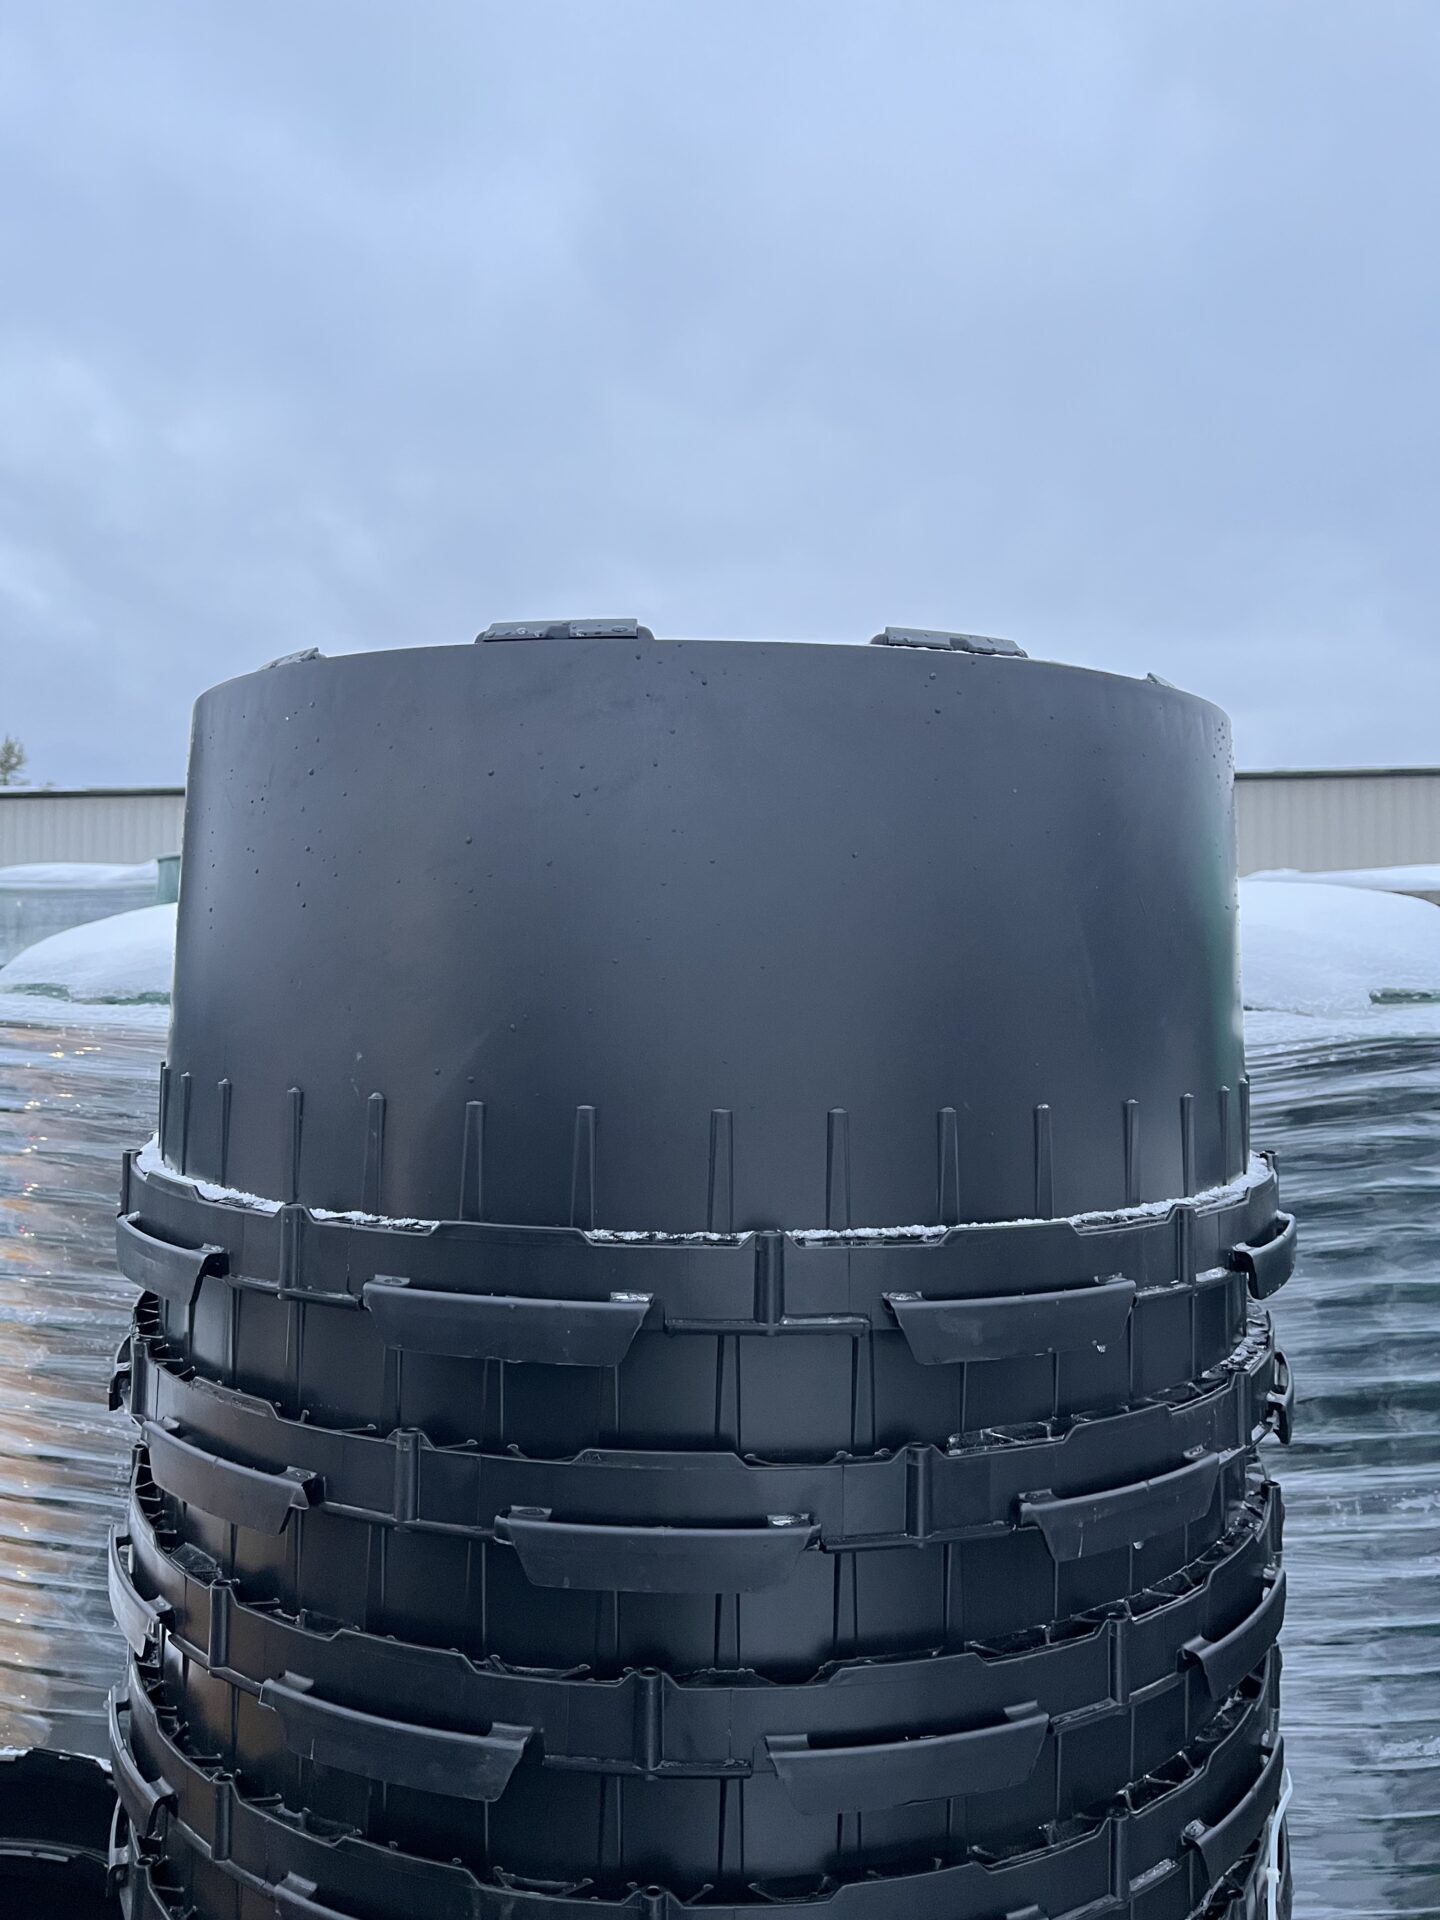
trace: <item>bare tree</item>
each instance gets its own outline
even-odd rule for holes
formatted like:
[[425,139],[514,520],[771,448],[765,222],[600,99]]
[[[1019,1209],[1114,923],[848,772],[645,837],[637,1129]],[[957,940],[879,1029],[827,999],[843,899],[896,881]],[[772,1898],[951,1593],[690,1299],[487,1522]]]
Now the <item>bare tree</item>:
[[0,788],[22,784],[21,777],[27,761],[27,755],[22,743],[7,733],[0,742]]

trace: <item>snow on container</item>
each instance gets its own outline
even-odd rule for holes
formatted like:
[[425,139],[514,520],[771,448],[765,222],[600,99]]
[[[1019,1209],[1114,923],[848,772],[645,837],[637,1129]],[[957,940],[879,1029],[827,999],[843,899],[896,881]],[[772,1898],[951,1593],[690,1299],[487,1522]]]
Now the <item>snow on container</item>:
[[116,1249],[141,1292],[121,1388],[139,1428],[128,1531],[111,1553],[111,1597],[134,1657],[113,1733],[136,1914],[387,1916],[808,1912],[959,1920],[1027,1909],[1177,1920],[1249,1900],[1284,1774],[1276,1727],[1279,1506],[1255,1452],[1266,1432],[1288,1435],[1294,1391],[1262,1306],[1295,1259],[1271,1164],[1252,1153],[1240,1031],[1228,726],[1216,710],[1164,686],[1031,662],[1000,643],[890,629],[872,649],[661,642],[631,622],[491,628],[475,648],[290,661],[209,693],[196,708],[171,1040],[156,1141],[127,1161]]

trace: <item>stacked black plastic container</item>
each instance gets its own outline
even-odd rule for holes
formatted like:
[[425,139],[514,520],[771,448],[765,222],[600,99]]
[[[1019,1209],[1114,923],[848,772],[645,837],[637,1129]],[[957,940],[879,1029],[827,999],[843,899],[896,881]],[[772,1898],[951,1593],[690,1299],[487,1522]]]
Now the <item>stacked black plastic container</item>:
[[1172,1920],[1285,1911],[1278,1683],[1280,1501],[1256,1449],[1290,1421],[1290,1381],[1261,1304],[1294,1263],[1272,1166],[1251,1154],[1238,1013],[1229,734],[1217,710],[1167,687],[1032,662],[998,642],[890,631],[872,648],[658,642],[630,622],[492,628],[475,647],[287,661],[206,695],[195,716],[173,1025],[157,1141],[126,1168],[120,1263],[143,1290],[121,1389],[140,1428],[127,1534],[113,1543],[112,1596],[135,1656],[113,1729],[132,1920],[543,1920],[795,1914],[844,1920]]

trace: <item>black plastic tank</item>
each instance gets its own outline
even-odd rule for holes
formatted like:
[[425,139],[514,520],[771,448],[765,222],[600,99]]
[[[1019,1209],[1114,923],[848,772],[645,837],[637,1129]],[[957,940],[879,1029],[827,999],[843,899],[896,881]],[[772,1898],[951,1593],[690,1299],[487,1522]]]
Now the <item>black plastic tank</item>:
[[324,1209],[663,1232],[864,1227],[1059,1215],[1176,1198],[1243,1171],[1230,734],[1222,712],[1169,686],[1024,659],[915,646],[741,644],[550,636],[296,662],[218,686],[198,702],[192,741],[170,1063],[190,1095],[168,1111],[164,1152],[208,1181]]
[[1281,1503],[1257,1448],[1291,1424],[1294,1390],[1263,1305],[1295,1261],[1272,1164],[1252,1152],[1238,1015],[1229,731],[1221,713],[1168,687],[1029,661],[997,642],[890,630],[871,648],[662,642],[631,622],[491,629],[475,647],[285,662],[207,694],[196,709],[171,1043],[156,1142],[127,1160],[117,1234],[120,1267],[143,1289],[115,1387],[139,1426],[127,1524],[110,1545],[110,1597],[133,1657],[111,1726],[134,1918],[536,1920],[800,1914],[825,1920],[1252,1919],[1284,1881],[1278,1709]]

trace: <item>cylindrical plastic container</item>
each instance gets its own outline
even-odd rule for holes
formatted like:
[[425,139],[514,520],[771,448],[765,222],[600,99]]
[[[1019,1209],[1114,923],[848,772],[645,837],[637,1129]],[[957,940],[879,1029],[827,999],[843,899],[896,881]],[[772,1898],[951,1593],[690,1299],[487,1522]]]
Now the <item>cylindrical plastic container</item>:
[[1185,1196],[1244,1172],[1243,1073],[1235,953],[1230,729],[1218,709],[1164,685],[1032,661],[906,646],[809,646],[550,637],[299,661],[218,686],[197,704],[189,781],[164,1155],[181,1170],[271,1199],[400,1216],[669,1232],[868,1227],[1070,1214]]
[[823,1916],[825,1920],[1255,1920],[1284,1766],[1277,1727],[1280,1507],[1256,1448],[1291,1424],[1294,1390],[1263,1304],[1294,1266],[1295,1228],[1252,1141],[1237,1008],[1229,738],[1222,714],[1175,691],[913,633],[867,649],[661,642],[629,623],[492,631],[474,648],[287,662],[207,694],[196,710],[172,1035],[156,1140],[126,1161],[116,1250],[141,1294],[115,1388],[139,1426],[127,1525],[110,1542],[110,1596],[133,1657],[110,1732],[129,1837],[131,1920],[401,1920]]

